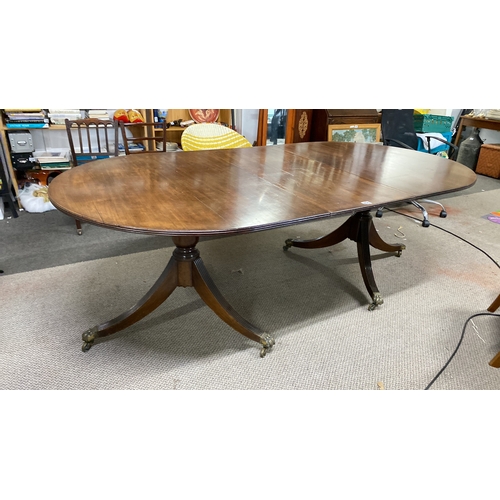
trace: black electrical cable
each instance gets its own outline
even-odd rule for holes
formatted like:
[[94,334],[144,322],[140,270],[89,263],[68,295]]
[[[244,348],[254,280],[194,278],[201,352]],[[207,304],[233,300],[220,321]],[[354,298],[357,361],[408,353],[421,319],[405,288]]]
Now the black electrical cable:
[[446,363],[425,388],[425,391],[429,389],[437,379],[444,371],[450,363],[457,352],[463,340],[468,323],[474,318],[480,316],[493,316],[500,317],[500,314],[490,313],[476,313],[468,318],[465,323],[462,332],[461,337],[454,351]]
[[[486,252],[480,248],[470,242],[464,238],[450,231],[443,228],[432,223],[429,223],[429,225],[439,229],[452,235],[470,245],[484,254],[491,260],[495,263],[496,266],[500,268],[500,264],[496,261]],[[394,213],[410,218],[414,220],[419,221],[420,219],[388,208],[385,209]]]
[[[446,363],[425,388],[424,390],[428,390],[438,378],[444,371],[450,363],[457,352],[463,340],[468,323],[475,317],[480,316],[493,316],[500,317],[500,314],[496,314],[487,312],[489,313],[478,313],[471,316],[467,319],[464,325],[460,339],[454,351]],[[452,235],[470,245],[474,248],[480,251],[488,257],[496,266],[500,268],[500,264],[496,261],[486,252],[482,249],[473,244],[464,238],[452,232],[434,224],[430,223],[428,224]],[[418,221],[419,219],[415,217],[397,211],[389,208],[385,208],[392,212]]]

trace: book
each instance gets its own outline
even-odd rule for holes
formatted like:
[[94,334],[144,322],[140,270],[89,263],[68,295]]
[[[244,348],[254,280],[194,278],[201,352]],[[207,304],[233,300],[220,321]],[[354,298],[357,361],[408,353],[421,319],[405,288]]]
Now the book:
[[40,168],[43,170],[60,170],[72,168],[70,163],[66,161],[67,162],[55,163],[40,163]]
[[50,124],[42,122],[32,123],[27,122],[29,123],[22,122],[24,123],[16,122],[9,122],[5,124],[7,128],[18,128],[16,129],[23,128],[48,128]]

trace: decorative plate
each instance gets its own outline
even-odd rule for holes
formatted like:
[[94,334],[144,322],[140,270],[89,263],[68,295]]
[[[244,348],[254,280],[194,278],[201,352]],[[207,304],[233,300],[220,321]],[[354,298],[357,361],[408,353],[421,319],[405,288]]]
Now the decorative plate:
[[210,123],[214,122],[218,119],[220,110],[218,109],[188,109],[189,113],[191,117],[195,122],[200,123]]

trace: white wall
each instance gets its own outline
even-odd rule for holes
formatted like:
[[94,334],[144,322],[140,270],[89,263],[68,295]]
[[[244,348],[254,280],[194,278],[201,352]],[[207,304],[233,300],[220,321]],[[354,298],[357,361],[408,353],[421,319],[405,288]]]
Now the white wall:
[[241,134],[252,144],[257,140],[258,123],[259,109],[243,109],[241,115],[242,115]]

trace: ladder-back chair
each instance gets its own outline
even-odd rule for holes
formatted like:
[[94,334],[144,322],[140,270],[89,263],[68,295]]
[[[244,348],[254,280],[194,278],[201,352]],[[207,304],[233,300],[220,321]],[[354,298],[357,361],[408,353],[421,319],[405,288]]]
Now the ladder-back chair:
[[[126,155],[150,152],[167,152],[167,122],[151,122],[125,123],[119,120],[119,125],[121,132],[121,137]],[[131,147],[133,143],[136,147]]]
[[[71,120],[66,119],[65,122],[73,165],[75,167],[91,161],[113,157],[118,155],[118,130],[116,121],[101,120],[92,118]],[[81,222],[75,219],[78,235],[82,234]]]

